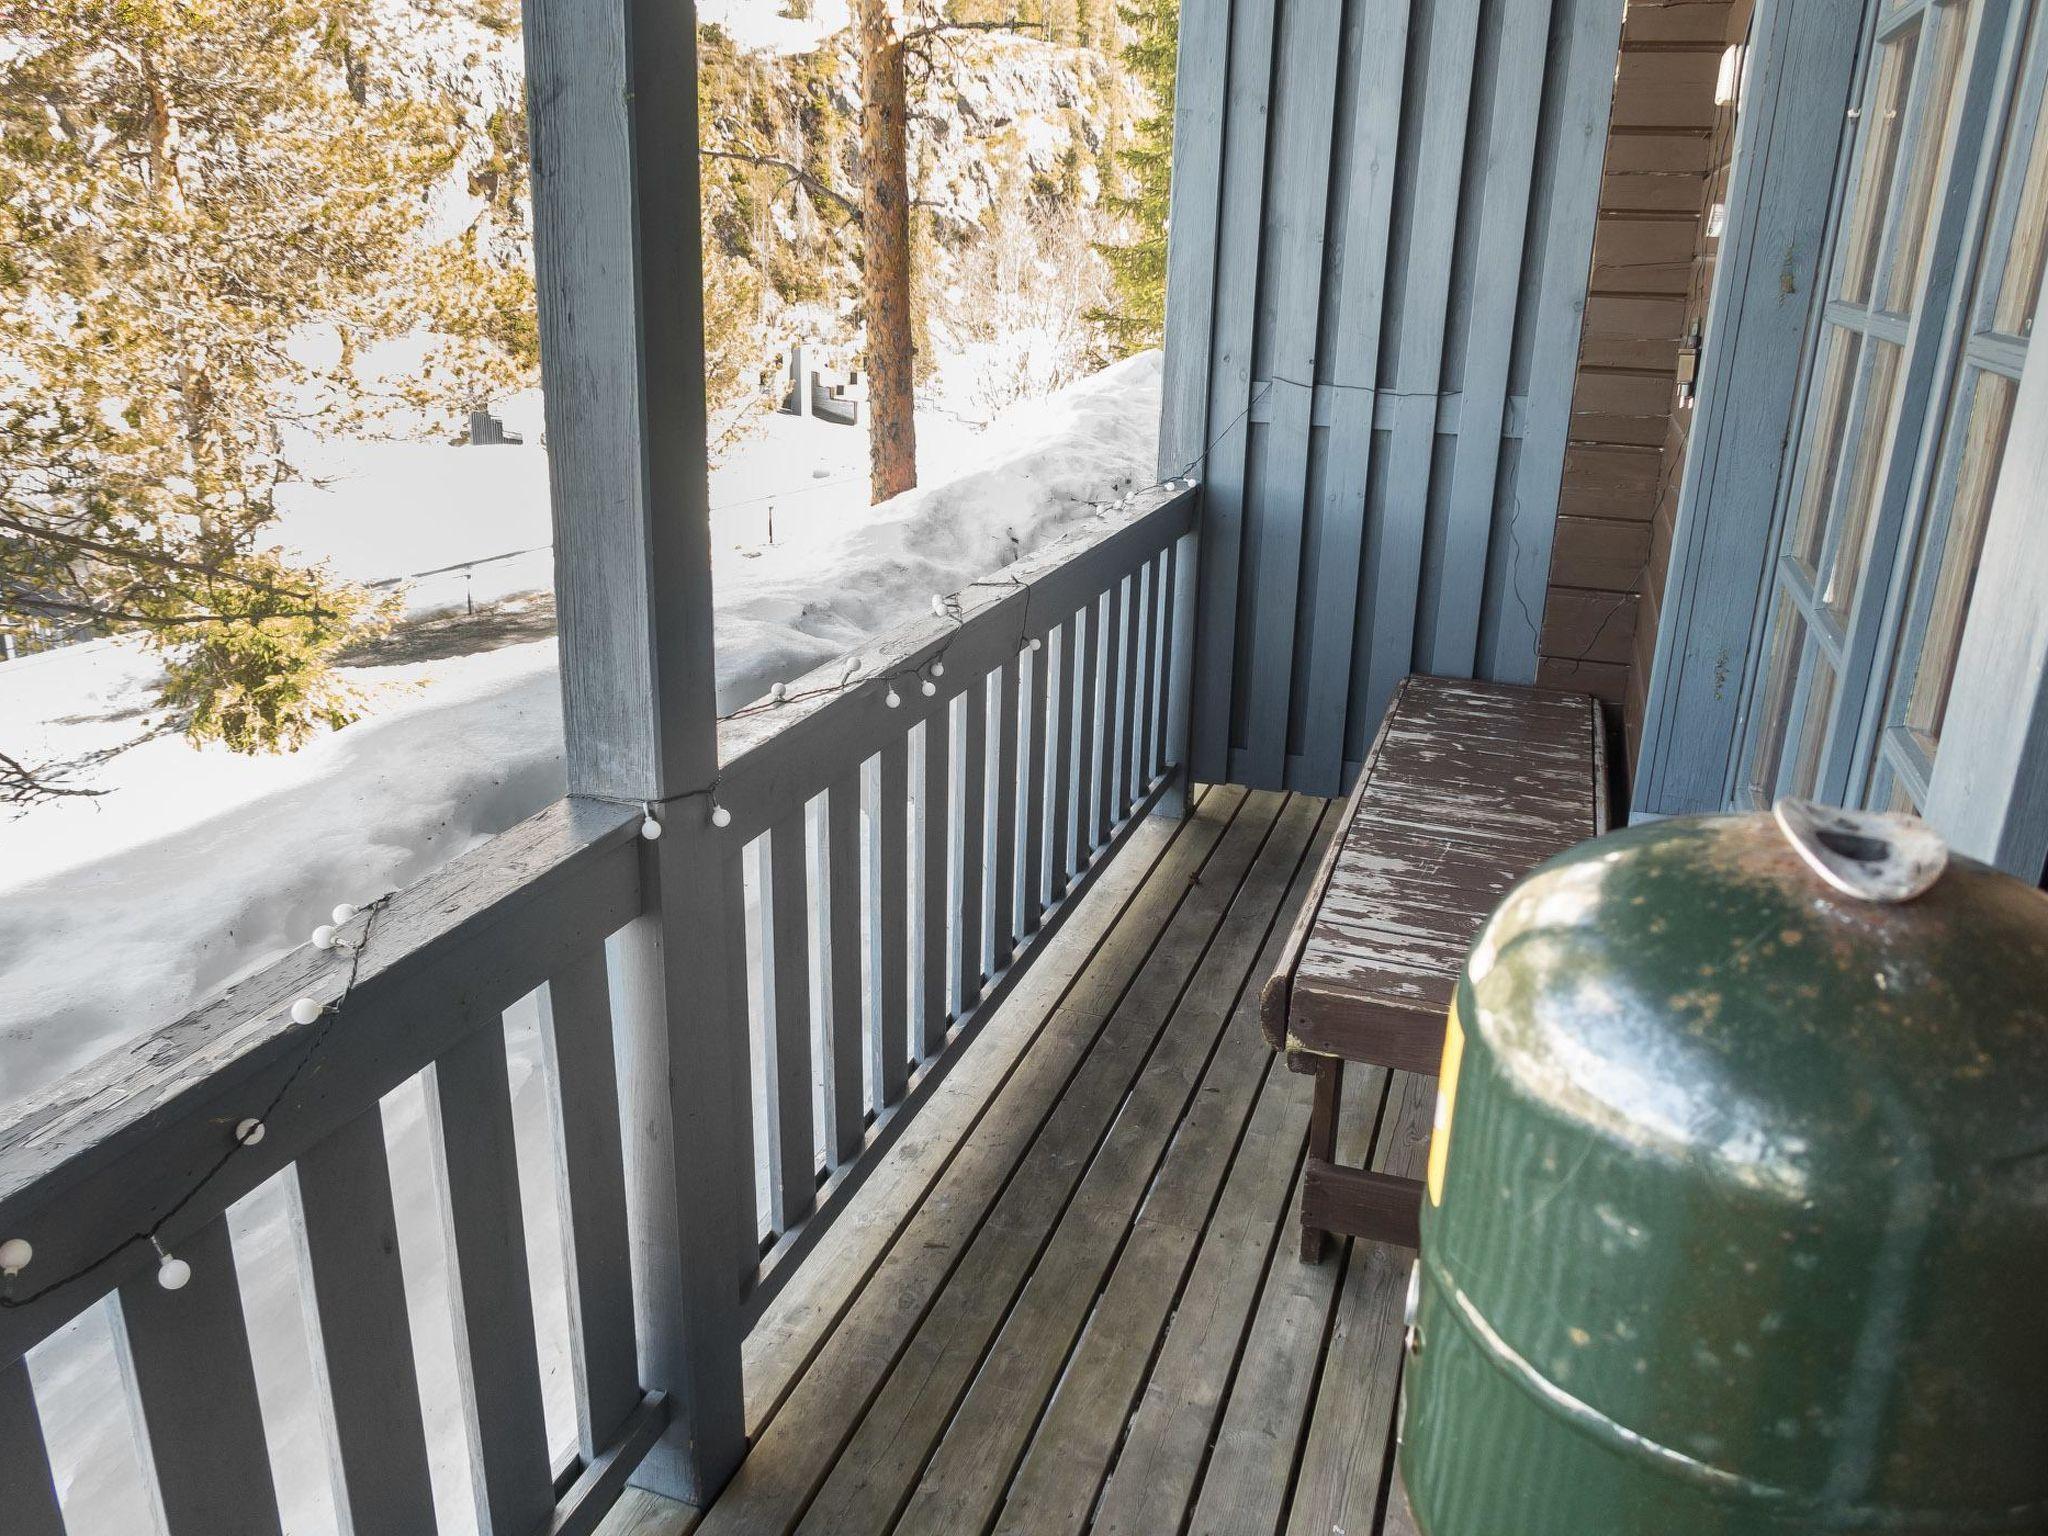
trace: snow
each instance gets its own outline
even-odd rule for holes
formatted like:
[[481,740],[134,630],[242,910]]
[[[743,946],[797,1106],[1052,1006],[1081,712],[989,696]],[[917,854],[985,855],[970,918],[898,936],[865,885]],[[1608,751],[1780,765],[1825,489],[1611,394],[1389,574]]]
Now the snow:
[[[468,655],[347,670],[369,701],[364,719],[291,755],[245,757],[160,734],[118,753],[82,779],[105,796],[52,802],[0,827],[0,1105],[133,1034],[177,1016],[210,993],[297,943],[337,900],[361,901],[407,883],[563,792],[555,642],[538,638]],[[864,507],[864,433],[779,415],[716,476],[714,524],[720,708],[733,709],[1046,542],[1135,484],[1148,481],[1156,437],[1158,357],[1149,353],[1002,417],[981,435],[932,417],[925,486],[876,508]],[[523,448],[363,445],[352,472],[298,498],[280,528],[281,540],[365,581],[537,545],[540,581],[546,573],[546,473],[535,419]],[[155,663],[132,640],[74,646],[0,666],[0,740],[26,761],[65,761],[116,747],[143,733]],[[478,600],[524,586],[508,561],[477,573]],[[445,577],[415,586],[415,606],[462,602]],[[764,543],[768,506],[775,507],[776,544]]]
[[[0,1106],[297,945],[333,904],[399,887],[543,806],[563,791],[555,643],[550,637],[439,659],[350,670],[371,701],[365,719],[292,755],[247,758],[162,735],[116,752],[88,776],[104,798],[56,802],[0,827]],[[1001,417],[983,434],[939,416],[919,420],[926,487],[874,508],[864,507],[864,433],[776,416],[713,476],[720,698],[729,709],[1049,541],[1152,474],[1160,361],[1150,353]],[[507,560],[476,570],[478,601],[546,581],[547,495],[536,401],[501,411],[528,446],[484,449],[401,443],[303,445],[331,480],[292,499],[279,541],[368,581],[540,544],[534,567]],[[339,1527],[293,1236],[289,1182],[280,1175],[230,1211],[230,1228],[286,1532],[309,1536]],[[383,1112],[439,1530],[476,1529],[432,1118],[420,1079],[386,1097]],[[121,1402],[111,1306],[103,1303],[36,1348],[29,1359],[69,1527],[78,1536],[158,1530],[143,1460]],[[140,647],[122,640],[70,647],[0,666],[0,737],[36,761],[116,748],[137,734],[156,669]],[[565,1456],[575,1440],[568,1316],[536,1011],[530,998],[506,1015],[516,1129],[550,1446]],[[449,577],[414,582],[407,603],[416,612],[463,601]]]

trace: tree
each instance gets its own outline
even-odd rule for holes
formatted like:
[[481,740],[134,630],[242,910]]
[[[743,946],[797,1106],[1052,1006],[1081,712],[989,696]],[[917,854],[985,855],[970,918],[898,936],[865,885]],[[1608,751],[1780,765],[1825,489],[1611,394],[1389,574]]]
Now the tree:
[[1104,199],[1109,208],[1126,219],[1133,230],[1129,241],[1097,247],[1109,265],[1117,296],[1116,305],[1099,317],[1125,354],[1160,344],[1163,335],[1179,9],[1179,0],[1128,0],[1119,10],[1130,35],[1120,54],[1126,68],[1149,88],[1154,110],[1137,122],[1130,143],[1116,154],[1116,166],[1125,179],[1125,190]]
[[914,361],[910,285],[910,198],[907,147],[906,29],[897,0],[857,0],[855,24],[861,83],[860,150],[863,287],[870,422],[871,497],[876,503],[914,487],[917,479],[914,410]]
[[[336,651],[384,610],[320,568],[293,567],[258,544],[294,471],[283,447],[289,423],[341,429],[365,409],[354,362],[367,343],[419,322],[474,273],[420,264],[431,192],[458,160],[456,113],[405,91],[387,71],[386,38],[367,0],[42,0],[8,9],[0,26],[0,505],[0,627],[54,620],[141,632],[165,657],[162,699],[193,737],[248,751],[291,747],[352,717],[354,702],[331,668]],[[405,280],[430,283],[423,302],[392,303]]]

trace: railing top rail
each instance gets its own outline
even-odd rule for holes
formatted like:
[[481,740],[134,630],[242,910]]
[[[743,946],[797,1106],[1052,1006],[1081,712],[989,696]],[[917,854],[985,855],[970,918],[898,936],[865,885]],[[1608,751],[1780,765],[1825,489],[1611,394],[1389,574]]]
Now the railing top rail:
[[[1005,663],[1022,645],[1046,636],[1076,610],[1191,529],[1199,496],[1191,484],[1142,490],[1123,506],[1106,509],[1052,543],[960,591],[956,608],[907,622],[786,684],[786,701],[763,699],[722,724],[716,804],[732,814],[732,834],[744,838],[758,835],[821,789],[843,768],[863,761],[923,719],[939,714],[972,678]],[[933,661],[942,659],[947,672],[933,696],[923,696],[918,682]],[[883,701],[893,685],[901,703],[892,710]],[[709,814],[708,799],[696,814]]]
[[[628,923],[642,905],[635,845],[640,810],[590,801],[560,801],[390,898],[375,912],[347,1005],[324,1040],[325,1019],[296,1024],[289,1010],[299,996],[332,1003],[347,986],[353,958],[342,949],[298,948],[177,1021],[141,1035],[10,1108],[0,1129],[0,1239],[22,1236],[34,1244],[34,1261],[13,1282],[20,1299],[76,1276],[29,1304],[0,1306],[0,1368],[155,1258],[141,1236],[176,1208],[165,1242],[203,1223],[442,1054],[461,1036],[541,984],[562,961]],[[289,1084],[260,1141],[221,1163],[238,1123],[269,1105]],[[361,939],[366,920],[359,916],[340,935]]]

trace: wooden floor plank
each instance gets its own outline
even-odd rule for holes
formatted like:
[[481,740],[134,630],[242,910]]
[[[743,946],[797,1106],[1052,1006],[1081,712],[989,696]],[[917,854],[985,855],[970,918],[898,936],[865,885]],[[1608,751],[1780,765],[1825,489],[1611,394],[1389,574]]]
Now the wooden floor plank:
[[1019,1533],[1075,1532],[1084,1528],[1178,1297],[1183,1317],[1191,1306],[1214,1314],[1221,1263],[1214,1262],[1191,1277],[1188,1269],[1213,1222],[1227,1236],[1214,1247],[1219,1254],[1233,1243],[1253,1254],[1231,1338],[1215,1368],[1217,1398],[1279,1218],[1273,1191],[1286,1189],[1305,1136],[1309,1100],[1303,1078],[1286,1070],[1258,1036],[1257,984],[1271,969],[1292,918],[1307,896],[1337,812],[1326,810],[1230,1024],[1228,1047],[1246,1050],[1262,1072],[1249,1123],[1234,1143],[1243,1115],[1226,1116],[1208,1085],[1182,1135],[1215,1156],[1198,1164],[1175,1147],[1172,1183],[1164,1175],[1150,1196],[1004,1500],[995,1530]]
[[1094,1051],[1068,1088],[1013,1181],[1005,1188],[965,1258],[917,1330],[797,1530],[843,1536],[889,1529],[999,1326],[1168,1024],[1186,984],[1207,952],[1245,870],[1256,858],[1281,808],[1283,796],[1252,795],[1117,1008]]
[[[1406,1287],[1414,1256],[1409,1250],[1355,1240],[1288,1523],[1289,1536],[1327,1536],[1333,1531],[1374,1531],[1392,1445],[1392,1422],[1402,1349]],[[1373,1166],[1386,1173],[1418,1178],[1424,1170],[1435,1099],[1434,1078],[1398,1072],[1390,1090],[1389,1110],[1374,1148]]]
[[[1342,1253],[1313,1264],[1303,1261],[1288,1243],[1274,1257],[1224,1410],[1215,1446],[1203,1475],[1188,1530],[1206,1536],[1258,1536],[1277,1528],[1313,1400],[1319,1360],[1342,1275]],[[1362,1160],[1368,1152],[1386,1087],[1386,1073],[1353,1065],[1346,1071],[1338,1156],[1347,1161]],[[1298,1181],[1289,1207],[1288,1231],[1297,1229]],[[1143,1494],[1127,1485],[1120,1491],[1114,1478],[1110,1489],[1129,1498]],[[1126,1529],[1146,1528],[1128,1519]]]
[[1129,928],[1131,944],[1090,965],[991,1112],[939,1181],[773,1419],[701,1528],[711,1533],[782,1533],[794,1523],[829,1472],[842,1444],[1000,1194],[1011,1183],[1046,1117],[1056,1113],[1077,1065],[1098,1045],[1103,1023],[1179,908],[1203,894],[1198,875],[1219,857],[1244,797],[1240,791],[1225,789],[1208,795],[1177,837],[1172,856],[1148,885],[1146,907]]
[[[1270,1055],[1248,1012],[1245,1031],[1231,1028],[1240,996],[1256,997],[1262,954],[1314,838],[1322,803],[1296,800],[1284,812],[1175,1009],[1168,1033],[1038,1262],[894,1528],[899,1536],[939,1536],[987,1528],[1112,1263],[1131,1263],[1152,1274],[1151,1291],[1170,1295],[1258,1093]],[[1153,1221],[1134,1227],[1141,1203]]]
[[1086,892],[1081,903],[931,1099],[919,1110],[917,1122],[870,1177],[861,1193],[755,1326],[743,1349],[749,1432],[757,1437],[865,1280],[959,1150],[1081,973],[1091,965],[1110,967],[1155,931],[1143,909],[1126,913],[1151,878],[1173,882],[1174,871],[1199,849],[1198,839],[1175,845],[1173,824],[1157,818],[1133,835],[1132,843]]

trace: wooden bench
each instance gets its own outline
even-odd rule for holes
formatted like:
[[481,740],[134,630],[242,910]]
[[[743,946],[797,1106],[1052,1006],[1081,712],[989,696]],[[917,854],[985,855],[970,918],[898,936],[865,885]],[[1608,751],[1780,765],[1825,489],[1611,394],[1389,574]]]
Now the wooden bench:
[[1445,1018],[1470,945],[1488,914],[1511,885],[1535,865],[1608,827],[1604,731],[1598,703],[1587,696],[1502,684],[1410,676],[1397,688],[1345,809],[1342,825],[1261,999],[1262,1030],[1294,1069],[1317,1077],[1302,1200],[1302,1257],[1317,1260],[1331,1232],[1415,1246],[1422,1185],[1417,1181],[1335,1163],[1342,1068],[1348,1060],[1434,1076],[1440,1064]]

